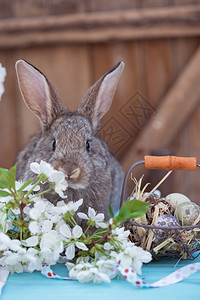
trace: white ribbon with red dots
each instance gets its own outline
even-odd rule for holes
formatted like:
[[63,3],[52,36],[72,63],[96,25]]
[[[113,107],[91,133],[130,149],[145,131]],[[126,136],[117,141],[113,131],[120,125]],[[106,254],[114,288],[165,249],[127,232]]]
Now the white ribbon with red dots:
[[120,272],[127,281],[130,282],[136,286],[141,287],[146,287],[150,288],[155,287],[162,287],[174,284],[181,281],[196,272],[200,271],[200,263],[193,263],[179,269],[162,279],[152,284],[149,284],[140,279],[133,269],[131,268],[123,268],[122,266],[118,265],[117,266]]
[[42,265],[41,273],[45,276],[49,278],[56,279],[69,280],[73,280],[72,278],[68,277],[62,277],[58,275],[54,272],[53,271],[50,267],[49,265]]
[[[145,288],[162,287],[174,284],[181,281],[194,273],[200,271],[200,263],[194,263],[187,265],[179,269],[162,279],[152,284],[149,284],[142,280],[132,268],[125,268],[120,265],[117,265],[116,267],[125,279],[129,282],[138,287]],[[73,280],[72,278],[68,277],[63,277],[59,276],[53,272],[51,268],[47,265],[43,265],[41,272],[44,276],[54,279]]]

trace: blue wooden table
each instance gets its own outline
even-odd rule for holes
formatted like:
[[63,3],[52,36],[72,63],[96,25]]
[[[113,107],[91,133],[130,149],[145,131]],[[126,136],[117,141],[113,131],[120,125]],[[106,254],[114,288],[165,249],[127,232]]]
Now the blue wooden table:
[[[170,286],[158,288],[143,288],[143,289],[135,287],[122,278],[116,278],[112,280],[110,284],[106,283],[99,284],[89,283],[81,283],[74,281],[67,281],[55,279],[49,279],[45,277],[39,272],[30,273],[12,274],[10,275],[2,293],[1,300],[38,300],[42,299],[53,300],[60,299],[83,300],[81,299],[91,300],[110,299],[108,300],[125,299],[154,300],[171,300],[175,299],[186,300],[200,300],[200,271],[194,274],[180,282]],[[175,269],[174,267],[177,261],[176,259],[161,259],[160,261],[152,262],[143,266],[143,273],[141,277],[148,283],[152,283],[168,275],[181,267],[194,262],[200,262],[200,258],[198,258],[193,261],[181,261]],[[58,264],[54,269],[58,275],[66,276],[68,275],[65,267]]]

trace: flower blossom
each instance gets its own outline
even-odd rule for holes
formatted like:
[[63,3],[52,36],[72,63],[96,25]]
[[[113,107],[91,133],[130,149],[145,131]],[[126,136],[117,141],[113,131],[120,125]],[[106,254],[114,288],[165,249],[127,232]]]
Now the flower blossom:
[[72,278],[77,280],[82,283],[92,281],[95,283],[99,283],[104,282],[110,283],[110,279],[108,275],[106,273],[99,271],[101,270],[97,267],[99,266],[94,266],[94,264],[90,263],[81,263],[77,265],[73,266],[69,272],[69,276]]
[[57,205],[52,207],[51,211],[54,213],[59,214],[63,214],[63,216],[66,212],[71,211],[76,212],[83,203],[83,199],[81,199],[75,202],[71,201],[67,203],[66,203],[63,201],[61,201],[57,202]]
[[43,173],[44,174],[47,176],[49,182],[51,182],[55,184],[55,191],[61,198],[65,198],[67,197],[63,192],[67,189],[68,185],[67,181],[65,179],[65,175],[63,172],[55,170],[51,165],[46,162],[42,160],[38,163],[34,162],[30,164],[30,167],[31,171],[38,175]]
[[41,252],[40,254],[43,259],[43,263],[44,262],[50,265],[55,264],[58,260],[60,255],[63,251],[64,250],[63,243],[57,231],[55,230],[50,230],[50,231],[43,234],[41,238],[40,245]]
[[1,98],[5,90],[4,87],[3,83],[4,83],[6,75],[6,70],[3,66],[2,68],[2,64],[0,62],[0,101],[1,99]]
[[0,251],[10,250],[15,251],[17,251],[21,249],[20,242],[20,241],[15,239],[13,240],[10,239],[8,235],[7,235],[2,232],[0,232]]
[[67,224],[63,224],[60,228],[60,232],[64,237],[64,239],[68,242],[72,242],[67,245],[65,252],[66,257],[70,260],[74,258],[75,254],[75,246],[80,249],[86,251],[88,250],[87,246],[83,243],[76,240],[82,236],[82,228],[78,225],[76,225],[71,231],[71,229]]
[[100,228],[99,227],[103,228],[107,228],[109,226],[103,221],[104,219],[104,215],[103,213],[99,213],[97,214],[93,208],[89,207],[88,210],[88,215],[85,215],[87,214],[80,212],[76,214],[80,217],[79,218],[87,220],[91,220],[93,221],[96,228]]
[[122,244],[126,243],[128,239],[129,234],[130,236],[130,232],[129,230],[125,230],[125,228],[123,227],[119,228],[118,226],[116,229],[112,230],[112,235],[115,236],[116,239]]
[[21,248],[16,252],[9,251],[5,251],[3,255],[0,259],[0,263],[1,265],[6,267],[11,273],[18,272],[16,273],[27,272],[32,272],[35,270],[40,270],[42,265],[41,261],[38,254],[38,250],[29,247],[27,251],[25,248]]
[[122,245],[123,248],[124,249],[119,252],[112,251],[110,254],[116,262],[116,263],[120,264],[124,267],[127,268],[132,267],[135,271],[136,273],[141,274],[142,274],[141,269],[143,261],[145,263],[151,262],[152,257],[150,253],[150,252],[144,250],[140,247],[135,246],[132,242],[128,242]]

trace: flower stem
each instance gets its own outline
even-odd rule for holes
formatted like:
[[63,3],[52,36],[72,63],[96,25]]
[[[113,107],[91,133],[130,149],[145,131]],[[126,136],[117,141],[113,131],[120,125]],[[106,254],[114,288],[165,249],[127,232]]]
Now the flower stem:
[[86,236],[87,231],[88,231],[91,226],[89,224],[86,230],[85,229],[84,235]]
[[51,191],[51,189],[49,189],[40,193],[36,194],[32,197],[29,199],[31,200],[37,197],[39,197],[44,194]]
[[26,195],[27,198],[32,192],[37,185],[41,182],[41,178],[39,176],[39,178],[33,186],[28,192]]

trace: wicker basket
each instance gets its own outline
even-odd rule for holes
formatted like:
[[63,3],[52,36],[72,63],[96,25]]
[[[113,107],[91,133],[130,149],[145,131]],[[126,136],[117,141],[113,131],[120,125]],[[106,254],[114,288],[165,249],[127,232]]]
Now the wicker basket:
[[[184,259],[195,259],[200,253],[200,225],[186,226],[172,226],[168,227],[166,226],[150,225],[142,224],[133,220],[129,220],[124,224],[126,229],[130,230],[130,240],[136,244],[137,246],[141,246],[144,250],[150,251],[154,259],[158,259],[162,257],[170,257],[174,258],[176,257]],[[179,158],[175,157],[174,162],[171,157],[149,157],[145,158],[148,162],[147,164],[145,160],[137,162],[131,166],[126,175],[123,188],[121,204],[127,199],[126,194],[126,187],[128,178],[133,169],[137,166],[141,164],[145,164],[145,168],[151,169],[184,170],[195,170],[197,166],[195,158]],[[149,163],[150,159],[153,163]]]
[[130,240],[136,244],[134,245],[141,246],[145,250],[147,250],[151,252],[153,258],[158,259],[161,257],[176,257],[186,259],[195,259],[200,253],[196,252],[200,250],[200,225],[192,226],[179,226],[163,227],[159,226],[149,225],[140,224],[131,220],[125,223],[125,227],[130,230]]

